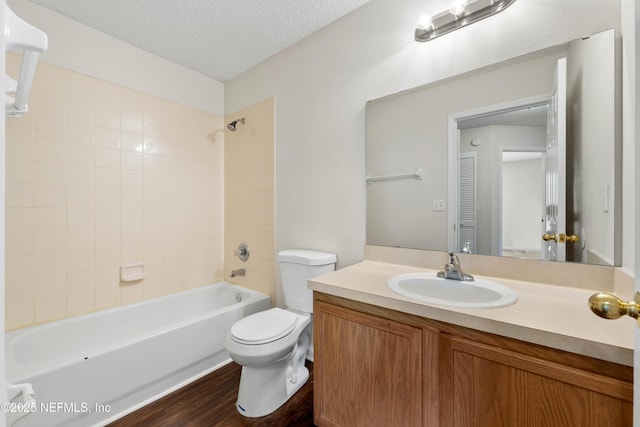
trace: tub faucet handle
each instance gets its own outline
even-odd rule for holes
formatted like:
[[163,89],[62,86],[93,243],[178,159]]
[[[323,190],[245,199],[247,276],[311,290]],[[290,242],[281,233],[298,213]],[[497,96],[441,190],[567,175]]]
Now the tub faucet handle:
[[234,255],[239,257],[240,260],[244,262],[248,260],[249,256],[249,252],[248,245],[245,243],[241,243],[235,251],[234,249]]

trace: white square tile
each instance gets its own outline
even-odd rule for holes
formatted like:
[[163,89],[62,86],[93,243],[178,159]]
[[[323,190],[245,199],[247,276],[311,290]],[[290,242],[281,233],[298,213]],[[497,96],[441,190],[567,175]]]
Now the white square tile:
[[33,202],[35,207],[66,207],[67,201],[67,188],[63,185],[35,185],[33,192],[34,201]]
[[75,229],[69,229],[67,232],[67,246],[69,251],[76,251],[95,250],[95,228],[89,228],[85,229],[81,228]]
[[143,174],[142,170],[121,170],[121,189],[132,189],[141,190],[143,187]]
[[6,231],[34,231],[34,208],[30,207],[22,208],[15,208],[9,207],[5,209],[6,219]]
[[14,184],[8,183],[6,186],[6,206],[19,208],[26,207],[34,207],[34,194],[35,188],[34,184]]
[[35,231],[6,231],[6,252],[8,256],[29,255],[33,255],[35,248]]
[[59,163],[36,161],[34,163],[35,168],[34,171],[34,181],[36,184],[51,185],[66,185],[67,173],[67,165],[63,163]]
[[162,156],[149,154],[144,154],[143,164],[143,168],[145,172],[149,171],[150,172],[162,172]]
[[37,323],[46,322],[58,319],[65,318],[67,315],[67,297],[58,297],[60,298],[55,298],[37,301],[35,303],[35,322]]
[[90,145],[95,145],[95,140],[96,130],[94,125],[83,123],[67,121],[67,136],[66,141],[76,143]]
[[112,227],[96,228],[96,249],[104,249],[115,248],[119,249],[121,245],[120,239],[120,235],[121,231],[119,226],[117,227]]
[[92,145],[79,144],[73,143],[69,143],[67,146],[67,160],[68,164],[83,165],[91,166],[95,165],[96,160],[95,151],[95,147]]
[[16,137],[6,138],[6,157],[9,159],[34,159],[34,138],[29,136],[14,136]]
[[95,186],[96,178],[96,168],[92,166],[74,165],[68,165],[67,174],[68,175],[67,182],[68,186],[87,186],[91,187]]
[[72,251],[68,252],[67,259],[67,271],[70,273],[85,271],[94,271],[96,263],[96,250],[87,250],[85,251]]
[[7,304],[6,311],[6,327],[7,331],[31,325],[35,322],[34,303],[30,302],[31,303],[20,305],[11,305]]
[[118,149],[120,148],[120,133],[119,129],[113,129],[105,127],[95,127],[95,145],[98,146],[107,148]]
[[95,201],[96,207],[100,207],[111,208],[115,207],[119,208],[121,206],[120,197],[120,188],[95,188]]
[[88,292],[95,291],[95,270],[87,270],[85,271],[69,272],[67,275],[67,291],[68,295],[71,295]]
[[122,131],[120,138],[120,146],[121,150],[126,151],[131,151],[141,153],[143,150],[143,137],[141,133],[135,133],[124,131]]
[[83,208],[91,208],[96,206],[96,189],[92,187],[87,187],[69,186],[67,193],[67,206],[70,208],[80,207]]
[[14,159],[7,159],[6,164],[6,183],[34,183],[34,161],[30,159]]
[[137,152],[133,152],[121,151],[121,169],[126,170],[142,170],[142,153]]
[[121,174],[120,169],[98,167],[95,170],[95,186],[98,188],[115,188],[120,189],[120,181],[121,183],[120,174]]
[[96,207],[68,207],[67,210],[67,225],[69,229],[87,229],[88,232],[90,228],[91,229],[95,229],[96,225]]
[[124,208],[143,208],[143,189],[125,189],[123,188],[121,192],[121,206]]
[[103,106],[97,105],[95,112],[95,122],[96,126],[98,126],[118,130],[120,130],[120,112],[118,108],[111,108],[107,106]]
[[74,294],[68,296],[67,305],[67,309],[69,317],[70,316],[78,315],[88,313],[94,311],[96,306],[95,297],[95,292],[85,292],[87,293]]
[[67,160],[67,150],[66,143],[63,141],[54,140],[43,138],[34,138],[34,159],[38,161],[60,163],[65,163]]
[[59,274],[66,275],[67,269],[67,251],[62,252],[37,254],[34,257],[34,265],[35,277],[45,277]]
[[116,168],[119,169],[120,167],[120,150],[110,148],[96,147],[95,154],[95,163],[96,167]]
[[64,274],[55,274],[44,276],[39,276],[35,278],[35,301],[45,300],[65,297],[67,294],[67,276],[65,272]]
[[95,293],[96,307],[97,310],[105,309],[117,306],[120,304],[120,292],[119,288],[113,288],[109,289],[97,289]]
[[67,211],[65,207],[39,207],[34,209],[34,230],[64,230],[67,226]]
[[65,252],[67,248],[66,239],[66,230],[48,229],[36,230],[34,233],[34,253],[39,254],[56,253]]

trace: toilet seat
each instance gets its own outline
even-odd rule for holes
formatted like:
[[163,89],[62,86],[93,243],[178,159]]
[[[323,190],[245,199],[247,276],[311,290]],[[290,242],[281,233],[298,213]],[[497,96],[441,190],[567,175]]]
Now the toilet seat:
[[295,313],[278,308],[273,308],[268,310],[256,313],[241,319],[232,326],[230,333],[231,338],[238,343],[252,345],[257,345],[269,343],[280,339],[288,335],[295,329],[298,317]]

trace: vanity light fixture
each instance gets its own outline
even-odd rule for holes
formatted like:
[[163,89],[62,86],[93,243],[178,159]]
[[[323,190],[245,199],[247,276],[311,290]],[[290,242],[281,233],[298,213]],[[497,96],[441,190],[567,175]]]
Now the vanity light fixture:
[[415,40],[421,42],[428,41],[500,12],[508,7],[516,1],[514,0],[453,0],[449,9],[432,17],[424,14],[420,17],[415,30]]

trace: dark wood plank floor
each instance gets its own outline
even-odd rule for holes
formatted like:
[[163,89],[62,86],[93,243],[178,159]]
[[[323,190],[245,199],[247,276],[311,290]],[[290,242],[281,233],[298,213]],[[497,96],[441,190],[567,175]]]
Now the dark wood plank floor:
[[112,423],[107,427],[129,427],[133,426],[166,427],[202,427],[227,426],[231,427],[248,426],[275,426],[282,427],[293,426],[298,427],[313,426],[313,364],[307,361],[307,366],[310,371],[310,379],[294,396],[274,413],[260,418],[247,418],[238,413],[235,407],[241,370],[240,366],[233,362],[170,394]]

